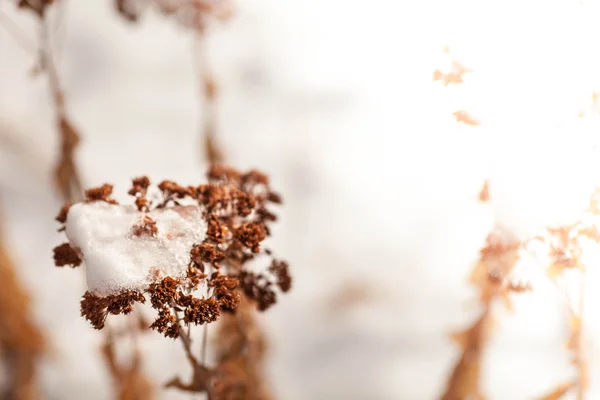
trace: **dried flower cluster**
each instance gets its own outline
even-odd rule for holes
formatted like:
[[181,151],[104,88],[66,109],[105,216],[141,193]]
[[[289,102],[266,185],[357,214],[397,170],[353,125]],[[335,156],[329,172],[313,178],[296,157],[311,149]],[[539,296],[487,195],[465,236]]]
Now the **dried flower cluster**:
[[[144,212],[157,208],[176,207],[185,199],[194,201],[204,210],[203,215],[207,223],[206,239],[201,243],[194,244],[189,252],[190,260],[185,278],[162,276],[156,270],[153,282],[143,292],[130,290],[114,295],[102,297],[88,291],[84,296],[81,305],[82,314],[97,329],[101,329],[108,314],[129,314],[136,302],[144,303],[148,297],[152,305],[159,313],[151,327],[168,337],[176,338],[180,335],[179,312],[183,315],[182,321],[186,324],[200,325],[216,321],[223,312],[233,312],[240,303],[239,287],[248,298],[256,303],[260,310],[265,310],[276,302],[277,291],[286,292],[292,287],[288,264],[284,261],[273,259],[264,273],[255,273],[245,268],[245,264],[260,254],[269,254],[261,249],[261,243],[269,234],[268,224],[276,219],[275,215],[266,208],[269,203],[280,203],[280,197],[269,189],[267,177],[255,170],[243,174],[223,166],[213,166],[208,172],[209,184],[184,187],[170,181],[162,181],[158,186],[162,195],[161,199],[152,201],[147,198],[147,190],[151,181],[146,177],[136,178],[130,191],[140,212]],[[75,267],[81,264],[80,253],[66,242],[54,248],[54,259],[57,266],[69,265]],[[111,197],[113,186],[104,185],[98,188],[87,190],[85,202],[103,201],[112,204],[118,204]],[[158,230],[154,221],[146,215],[140,224],[132,226],[133,235],[154,236]],[[198,298],[193,295],[204,281],[207,285],[208,293],[206,298]],[[65,223],[68,217],[68,205],[60,211],[56,220]]]
[[[189,251],[189,263],[184,277],[162,276],[158,268],[151,271],[151,283],[142,290],[126,290],[113,295],[101,296],[89,291],[85,293],[81,302],[81,314],[97,329],[102,329],[109,314],[130,314],[135,304],[148,302],[159,313],[149,327],[170,338],[181,338],[194,370],[193,382],[187,385],[176,379],[168,384],[183,390],[209,393],[211,399],[264,399],[268,397],[246,397],[257,386],[249,383],[248,379],[259,382],[258,375],[253,378],[249,377],[248,368],[242,368],[237,363],[249,363],[246,352],[240,352],[235,361],[225,356],[214,369],[210,369],[194,357],[189,350],[191,340],[184,326],[209,324],[224,315],[240,312],[248,317],[236,316],[233,321],[245,320],[249,324],[253,324],[251,303],[263,312],[277,301],[277,293],[290,291],[292,281],[287,262],[273,258],[271,252],[260,245],[270,234],[269,224],[277,219],[268,204],[281,204],[281,197],[270,190],[268,177],[256,171],[242,173],[227,167],[215,165],[208,170],[208,183],[197,186],[183,186],[171,181],[163,181],[157,185],[160,196],[150,199],[148,195],[150,180],[146,177],[135,178],[129,194],[135,197],[135,205],[143,216],[140,223],[131,227],[133,235],[152,237],[158,231],[155,222],[145,214],[153,210],[195,203],[201,208],[206,225],[206,235],[203,241],[192,246]],[[74,267],[81,264],[80,252],[64,242],[53,251],[56,266],[70,265]],[[85,202],[103,202],[117,204],[111,196],[113,188],[110,184],[86,191]],[[250,270],[247,264],[260,255],[270,258],[270,264],[261,272]],[[64,225],[68,219],[70,205],[65,205],[56,219]],[[246,337],[247,327],[237,327],[240,341],[251,340]],[[201,284],[205,284],[205,295],[197,296]],[[251,363],[257,364],[256,356]]]

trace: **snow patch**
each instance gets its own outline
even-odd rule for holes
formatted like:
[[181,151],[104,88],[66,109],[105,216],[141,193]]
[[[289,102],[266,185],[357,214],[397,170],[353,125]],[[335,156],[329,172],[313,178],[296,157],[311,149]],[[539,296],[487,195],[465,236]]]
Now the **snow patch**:
[[[139,212],[134,206],[113,205],[103,202],[77,203],[69,209],[66,226],[66,234],[71,244],[80,254],[85,264],[88,290],[103,296],[130,289],[141,290],[151,282],[151,269],[155,268],[165,276],[179,277],[184,275],[190,260],[189,253],[193,244],[202,242],[206,234],[206,226],[200,206],[179,206],[154,210],[146,213]],[[145,215],[153,219],[158,229],[157,236],[136,236],[132,234],[132,227],[140,223]]]

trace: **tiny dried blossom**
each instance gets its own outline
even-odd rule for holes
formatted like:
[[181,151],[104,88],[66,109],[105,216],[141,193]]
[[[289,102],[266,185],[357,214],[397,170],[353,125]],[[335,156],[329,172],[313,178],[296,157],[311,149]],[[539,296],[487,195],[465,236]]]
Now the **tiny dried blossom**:
[[189,188],[183,187],[172,181],[164,180],[157,186],[162,192],[164,196],[164,202],[158,207],[164,207],[170,202],[178,205],[177,199],[182,199],[186,197],[191,196],[191,192]]
[[208,286],[213,288],[213,296],[219,303],[221,311],[234,311],[240,303],[240,298],[239,293],[235,290],[239,287],[239,282],[237,278],[219,274],[215,272],[208,283]]
[[115,200],[110,198],[113,190],[113,185],[109,184],[105,184],[100,187],[89,189],[85,191],[85,202],[103,201],[115,205],[119,203]]
[[225,258],[225,254],[218,249],[216,245],[211,243],[203,243],[199,244],[195,244],[190,252],[191,260],[194,264],[198,265],[202,265],[203,262],[210,263],[218,267],[217,263]]
[[74,268],[80,266],[82,261],[77,252],[73,249],[69,243],[63,243],[53,249],[54,257],[53,255],[54,261],[56,266],[60,267],[68,265]]
[[162,334],[166,337],[175,339],[180,336],[181,327],[178,322],[176,317],[172,315],[169,308],[164,307],[159,309],[158,315],[154,322],[150,326],[150,328]]
[[154,237],[158,234],[158,229],[156,223],[153,219],[148,216],[144,216],[142,220],[139,224],[132,226],[132,235],[139,237],[145,236]]
[[109,313],[115,315],[122,314],[127,315],[133,311],[133,306],[135,302],[145,303],[145,298],[141,292],[128,290],[115,295],[103,296],[98,296],[88,291],[84,295],[81,301],[81,315],[90,322],[95,329],[103,329],[106,318]]
[[251,222],[241,226],[236,230],[235,235],[236,239],[238,240],[247,247],[251,249],[253,253],[258,253],[260,250],[260,243],[266,238],[267,234],[266,228],[263,224],[255,222]]
[[147,190],[151,183],[150,180],[147,176],[143,176],[132,179],[132,188],[128,192],[129,195],[136,197],[135,204],[139,211],[149,211],[150,204],[147,198]]
[[289,265],[287,262],[278,260],[273,260],[271,265],[268,270],[276,277],[278,286],[282,292],[287,292],[291,289],[292,279],[289,272]]
[[208,226],[207,231],[207,237],[212,241],[216,243],[224,243],[227,235],[228,230],[226,225],[221,222],[218,217],[214,215],[209,215],[207,222]]
[[[183,324],[204,324],[216,321],[222,313],[235,312],[241,301],[242,294],[255,303],[259,310],[265,310],[275,303],[277,298],[276,291],[287,292],[292,287],[288,263],[273,259],[271,250],[261,250],[261,243],[269,234],[268,224],[277,218],[267,207],[270,203],[281,204],[281,197],[269,189],[267,176],[257,171],[242,173],[224,166],[212,166],[208,173],[209,183],[186,187],[166,179],[157,186],[163,197],[153,204],[145,199],[151,182],[144,176],[133,179],[129,194],[134,196],[140,214],[157,208],[177,207],[182,199],[196,201],[202,209],[207,228],[205,240],[192,246],[189,252],[190,260],[184,277],[161,276],[160,268],[153,268],[149,275],[151,282],[148,286],[138,291],[126,290],[118,294],[102,297],[87,291],[81,302],[82,315],[97,329],[101,329],[108,314],[129,314],[133,309],[134,303],[149,300],[158,315],[149,327],[170,338],[176,338],[183,334]],[[86,191],[86,202],[101,201],[117,204],[111,197],[113,186],[106,184],[100,187]],[[157,234],[156,222],[142,214],[141,223],[132,226],[132,234],[136,236],[152,236]],[[245,264],[260,253],[265,254],[273,260],[263,274],[246,271]],[[195,297],[194,293],[200,286],[205,281],[208,291],[206,298]],[[77,255],[66,242],[59,247],[58,254]],[[69,205],[63,208],[57,220],[65,224]],[[64,257],[58,257],[57,265],[66,262]],[[210,268],[209,275],[205,273],[205,268]]]
[[259,310],[264,311],[276,303],[277,296],[272,287],[272,283],[263,275],[248,271],[241,271],[239,277],[240,285],[246,296],[250,299],[256,302]]
[[157,309],[161,309],[165,306],[171,306],[175,302],[181,282],[180,280],[170,277],[166,277],[158,282],[151,283],[146,291],[150,294],[150,300],[153,307]]
[[267,201],[277,204],[282,204],[283,202],[281,195],[277,194],[279,193],[272,192],[268,192],[267,195]]
[[193,265],[189,265],[186,274],[186,279],[188,287],[187,286],[188,291],[197,289],[201,282],[208,276],[199,269]]
[[185,301],[186,307],[184,313],[184,321],[189,324],[190,323],[197,325],[201,325],[213,322],[217,320],[221,313],[219,301],[212,297],[205,299],[199,299],[192,296],[186,296]]

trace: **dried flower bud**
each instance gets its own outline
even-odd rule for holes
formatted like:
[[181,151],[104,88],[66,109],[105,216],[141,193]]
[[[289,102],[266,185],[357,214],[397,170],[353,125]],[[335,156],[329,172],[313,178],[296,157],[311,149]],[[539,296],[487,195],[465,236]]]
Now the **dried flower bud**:
[[264,240],[267,235],[266,227],[262,224],[254,222],[251,222],[246,224],[239,227],[235,232],[235,236],[237,240],[238,240],[247,247],[251,249],[253,253],[258,253],[260,249],[260,242]]
[[64,243],[54,248],[54,261],[56,266],[60,267],[68,265],[74,268],[80,266],[82,261],[76,251],[71,247],[69,243]]
[[105,184],[99,187],[86,190],[85,193],[86,202],[103,201],[112,204],[119,204],[115,200],[110,198],[113,190],[113,185],[109,184]]

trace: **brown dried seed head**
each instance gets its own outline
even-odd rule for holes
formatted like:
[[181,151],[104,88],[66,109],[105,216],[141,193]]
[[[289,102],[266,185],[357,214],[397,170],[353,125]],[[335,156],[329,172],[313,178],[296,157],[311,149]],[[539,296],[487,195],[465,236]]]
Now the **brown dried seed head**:
[[95,329],[102,329],[107,315],[106,302],[103,298],[95,295],[87,290],[82,299],[80,304],[81,308],[81,314],[84,318],[90,322]]
[[133,310],[133,306],[135,302],[145,303],[145,299],[142,293],[137,291],[129,290],[116,295],[111,295],[103,297],[94,294],[88,291],[85,293],[81,301],[81,315],[90,322],[95,329],[102,329],[104,325],[108,313],[115,315],[122,314],[128,315]]
[[232,197],[236,213],[240,216],[245,217],[249,215],[253,210],[256,206],[256,202],[255,198],[247,193],[240,190],[232,190]]
[[200,299],[193,297],[189,297],[189,304],[184,313],[184,321],[187,323],[192,323],[199,325],[216,321],[220,315],[220,304],[215,298]]
[[144,195],[150,185],[150,179],[146,176],[143,176],[135,178],[132,181],[132,187],[128,192],[129,195],[135,196],[139,194]]
[[223,243],[227,234],[227,227],[222,223],[219,220],[216,216],[210,215],[207,219],[207,225],[208,223],[207,232],[207,238],[217,243]]
[[270,191],[267,195],[267,200],[270,202],[277,204],[282,204],[283,202],[282,196],[277,193]]
[[287,262],[279,260],[273,260],[271,265],[268,270],[275,276],[277,280],[277,284],[282,292],[287,292],[291,289],[292,279],[289,273],[289,265]]
[[109,184],[105,184],[99,187],[86,190],[85,193],[86,202],[103,201],[112,204],[119,204],[115,200],[110,198],[113,190],[113,185]]
[[151,295],[150,300],[153,308],[157,309],[161,309],[166,306],[170,305],[172,301],[174,301],[178,294],[177,292],[181,283],[180,280],[167,276],[159,282],[151,283],[146,291]]
[[54,262],[57,267],[62,267],[68,265],[74,268],[80,266],[82,261],[76,251],[71,247],[69,243],[63,243],[53,249],[54,255]]
[[237,308],[240,302],[240,296],[237,290],[239,283],[237,278],[215,273],[208,282],[208,286],[213,288],[213,296],[219,303],[222,311],[231,312]]
[[266,228],[263,224],[255,222],[250,222],[239,227],[235,232],[235,238],[247,247],[251,249],[253,253],[258,253],[260,249],[260,242],[264,240],[267,236],[267,232]]
[[247,271],[242,271],[239,275],[240,286],[248,298],[256,302],[259,310],[264,311],[274,304],[276,303],[276,294],[272,288],[272,284],[262,275]]
[[203,262],[212,263],[218,262],[224,259],[225,256],[224,253],[217,249],[216,245],[209,243],[194,244],[190,253],[191,260],[196,264],[202,264]]
[[165,180],[158,185],[158,188],[162,191],[165,196],[170,197],[183,198],[191,195],[189,188],[179,185],[173,181]]
[[171,314],[169,308],[165,307],[159,310],[159,314],[155,320],[151,325],[150,328],[155,330],[167,337],[175,339],[179,337],[181,328],[175,316]]
[[189,288],[193,289],[197,288],[202,280],[206,278],[207,275],[203,273],[196,267],[192,265],[189,265],[187,270],[186,273],[187,282],[189,286]]

